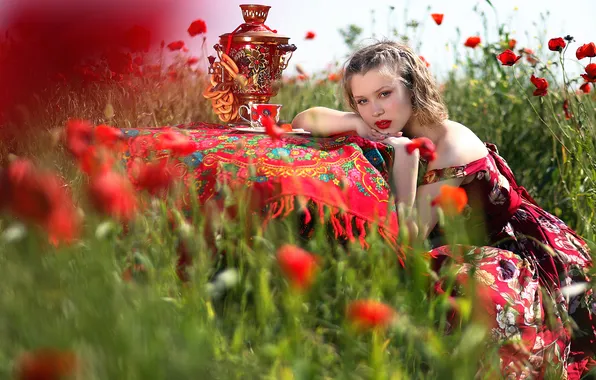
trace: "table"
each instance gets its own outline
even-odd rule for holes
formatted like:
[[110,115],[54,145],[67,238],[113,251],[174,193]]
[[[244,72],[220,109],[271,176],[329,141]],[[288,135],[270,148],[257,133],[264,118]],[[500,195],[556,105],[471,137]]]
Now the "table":
[[[367,247],[366,237],[373,225],[386,241],[395,246],[398,233],[397,211],[391,195],[389,175],[393,160],[393,147],[384,144],[367,140],[352,134],[338,135],[326,138],[316,138],[309,135],[284,135],[281,140],[275,141],[265,134],[239,132],[225,126],[200,122],[171,127],[191,137],[197,144],[197,150],[188,156],[176,158],[184,169],[184,181],[194,181],[201,204],[218,195],[217,184],[224,182],[231,186],[242,186],[258,194],[258,205],[265,224],[275,218],[284,218],[295,213],[301,213],[305,232],[317,219],[323,223],[325,211],[329,211],[329,222],[336,239],[354,241],[357,237],[363,246]],[[125,155],[129,176],[132,159],[138,157],[146,160],[151,151],[152,142],[167,128],[157,128],[121,129],[127,138],[128,149]],[[302,207],[296,207],[297,199]]]

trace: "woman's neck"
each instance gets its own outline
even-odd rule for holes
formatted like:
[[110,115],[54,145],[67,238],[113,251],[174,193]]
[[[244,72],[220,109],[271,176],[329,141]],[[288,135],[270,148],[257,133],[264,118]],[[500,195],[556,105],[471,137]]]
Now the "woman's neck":
[[412,120],[404,130],[405,135],[410,138],[425,137],[429,139],[436,145],[441,141],[444,136],[446,132],[446,124],[447,120],[435,125],[422,125],[416,120]]

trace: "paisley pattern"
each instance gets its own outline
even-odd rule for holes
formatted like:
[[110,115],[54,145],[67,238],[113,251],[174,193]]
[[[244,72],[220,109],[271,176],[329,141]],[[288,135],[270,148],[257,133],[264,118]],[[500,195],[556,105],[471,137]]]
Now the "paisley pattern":
[[[174,127],[192,138],[197,144],[196,152],[178,159],[186,170],[186,181],[194,181],[199,193],[200,201],[205,202],[217,195],[217,185],[224,182],[231,186],[244,186],[256,189],[268,189],[266,203],[275,202],[284,197],[300,196],[323,204],[346,215],[346,220],[372,224],[379,222],[387,237],[394,241],[398,231],[396,209],[388,182],[388,168],[392,166],[393,152],[392,147],[350,135],[341,135],[330,138],[316,138],[300,135],[286,135],[279,141],[273,141],[268,135],[239,132],[219,125],[202,123],[193,123]],[[154,143],[159,134],[171,128],[122,129],[128,140],[128,150],[125,155],[125,164],[129,171],[133,168],[133,158],[139,157],[146,160],[154,149]],[[353,228],[345,225],[340,230]],[[352,231],[343,231],[349,236]]]
[[[523,187],[518,185],[508,165],[492,144],[486,144],[489,154],[485,157],[463,166],[433,170],[425,174],[422,184],[434,183],[445,179],[475,175],[472,181],[462,186],[466,191],[472,209],[470,214],[477,216],[466,219],[470,231],[484,230],[484,235],[473,243],[484,247],[470,250],[479,255],[476,259],[482,272],[482,281],[494,302],[487,305],[497,326],[494,335],[500,339],[509,339],[515,337],[519,344],[523,344],[525,354],[510,355],[511,351],[503,351],[501,358],[506,376],[513,378],[542,378],[544,369],[542,365],[548,363],[559,363],[568,369],[561,374],[561,378],[578,379],[582,368],[594,359],[596,342],[596,303],[591,289],[567,300],[560,291],[562,287],[589,281],[588,272],[592,265],[591,253],[585,241],[557,217],[540,208]],[[569,316],[579,325],[571,333],[563,327]],[[434,249],[437,255],[449,254],[447,246]],[[502,263],[508,263],[508,281],[504,279]],[[528,360],[522,366],[517,355]],[[496,256],[486,257],[487,252],[496,252]],[[506,305],[500,301],[504,296],[507,300]],[[556,307],[545,307],[548,303]],[[547,328],[546,319],[551,322]]]

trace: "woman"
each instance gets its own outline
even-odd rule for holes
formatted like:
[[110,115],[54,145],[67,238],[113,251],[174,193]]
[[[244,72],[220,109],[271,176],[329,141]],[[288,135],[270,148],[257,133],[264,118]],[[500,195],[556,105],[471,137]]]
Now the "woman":
[[[591,294],[581,294],[573,299],[565,299],[560,291],[563,286],[588,280],[586,273],[593,263],[586,244],[577,234],[556,217],[543,210],[516,181],[505,160],[500,157],[494,145],[484,143],[469,129],[463,125],[447,119],[447,111],[432,76],[426,66],[410,48],[400,43],[386,41],[373,44],[354,53],[346,63],[342,83],[346,99],[353,112],[343,112],[321,107],[311,108],[297,115],[292,123],[294,128],[303,128],[321,136],[353,131],[366,138],[383,141],[395,147],[393,178],[396,199],[400,203],[417,211],[419,236],[426,239],[437,225],[438,213],[430,201],[439,195],[443,185],[459,186],[466,191],[469,201],[465,211],[467,231],[473,232],[472,243],[479,248],[470,248],[468,254],[475,255],[476,268],[488,273],[481,281],[489,291],[487,311],[495,318],[493,332],[497,338],[511,338],[511,334],[521,337],[525,348],[524,365],[519,366],[520,352],[511,352],[510,345],[501,350],[503,371],[518,378],[526,374],[542,377],[546,360],[560,363],[567,368],[569,378],[578,378],[594,353],[589,351],[596,343],[595,319],[596,307]],[[429,138],[436,146],[436,158],[429,163],[422,183],[417,189],[418,157],[407,155],[405,147],[415,137]],[[573,341],[565,327],[567,312],[581,324]],[[550,301],[562,309],[545,307],[539,287],[547,290]],[[433,252],[441,256],[449,254],[448,247],[438,247]],[[543,322],[547,316],[555,325],[547,327]]]

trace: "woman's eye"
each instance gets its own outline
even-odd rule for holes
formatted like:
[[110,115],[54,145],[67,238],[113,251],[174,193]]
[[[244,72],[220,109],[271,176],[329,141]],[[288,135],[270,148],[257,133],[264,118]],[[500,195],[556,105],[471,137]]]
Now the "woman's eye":
[[383,91],[385,92],[381,92],[380,95],[383,97],[389,96],[391,93],[391,91]]
[[358,103],[356,104],[361,105],[366,103],[366,101],[367,100],[361,99],[356,102]]

